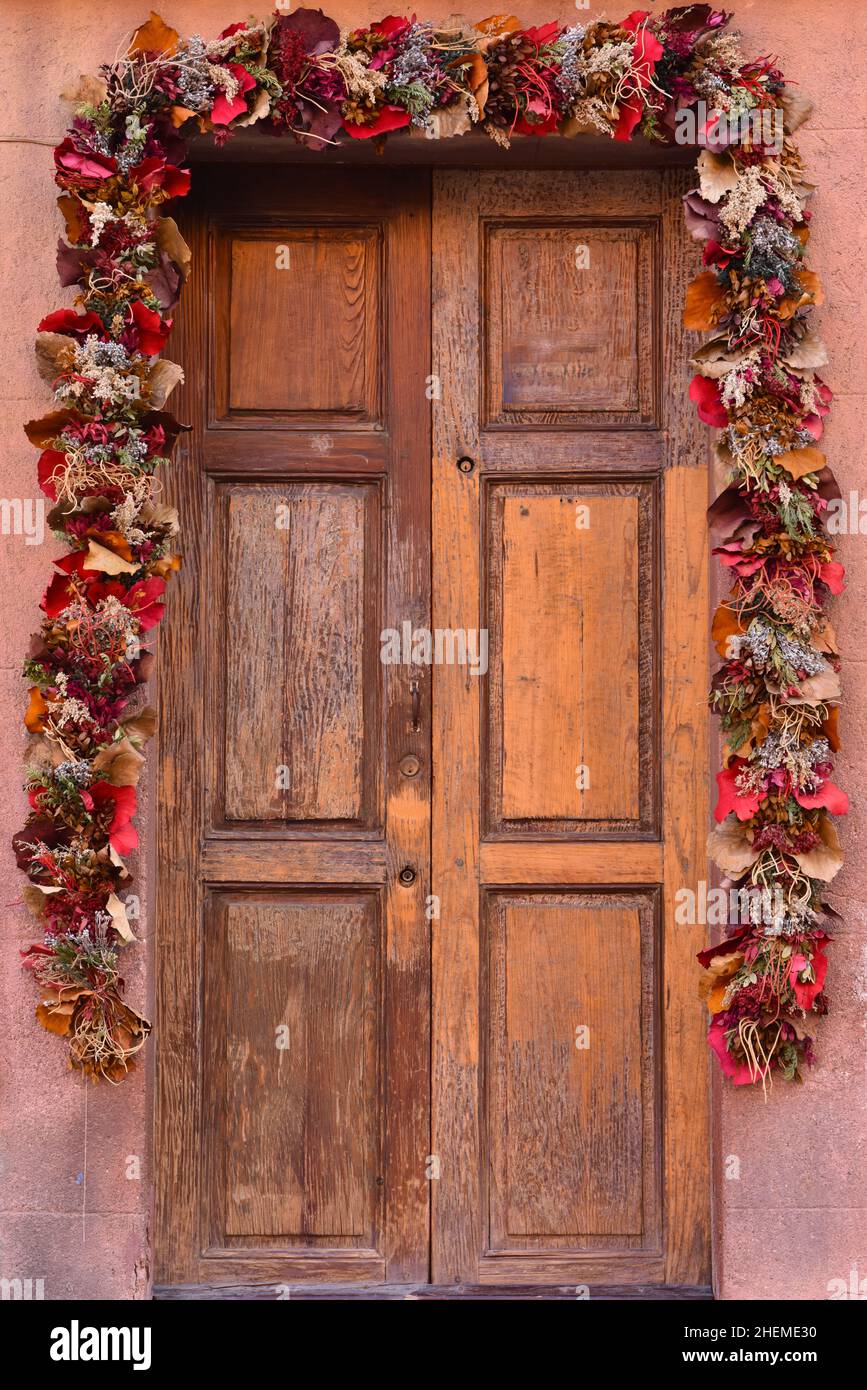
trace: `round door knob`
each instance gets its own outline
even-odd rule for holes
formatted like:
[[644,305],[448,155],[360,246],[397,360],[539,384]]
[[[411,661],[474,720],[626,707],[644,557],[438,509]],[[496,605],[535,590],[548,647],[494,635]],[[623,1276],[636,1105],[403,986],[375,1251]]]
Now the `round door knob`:
[[416,777],[420,770],[421,766],[420,760],[414,755],[407,755],[399,762],[399,769],[403,776],[410,778]]
[[414,882],[417,876],[415,869],[410,866],[406,866],[399,872],[399,880],[403,885],[408,886]]

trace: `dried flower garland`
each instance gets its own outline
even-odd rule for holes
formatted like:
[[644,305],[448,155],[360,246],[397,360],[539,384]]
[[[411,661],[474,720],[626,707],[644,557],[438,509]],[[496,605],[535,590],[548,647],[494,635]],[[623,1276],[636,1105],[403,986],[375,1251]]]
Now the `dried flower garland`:
[[[437,25],[394,16],[344,35],[320,10],[301,9],[257,23],[231,25],[215,41],[183,40],[155,14],[136,31],[127,55],[79,84],[72,127],[54,155],[67,236],[57,252],[61,284],[77,288],[76,308],[57,310],[40,323],[36,356],[57,408],[25,429],[40,454],[38,482],[53,504],[51,526],[68,547],[41,602],[45,617],[27,660],[30,819],[13,843],[45,938],[23,954],[44,994],[36,1013],[43,1026],[67,1039],[71,1064],[94,1078],[121,1079],[150,1028],[123,999],[118,949],[133,938],[123,900],[144,742],[155,727],[153,711],[127,712],[152,660],[141,640],[162,618],[165,586],[181,562],[173,549],[178,517],[155,499],[153,481],[182,427],[163,408],[182,371],[161,357],[190,253],[163,205],[189,191],[183,132],[189,122],[225,141],[233,129],[260,121],[311,146],[398,131],[440,139],[479,127],[503,145],[514,135],[595,132],[670,141],[684,112],[700,124],[699,188],[684,199],[688,229],[704,243],[704,269],[687,289],[685,325],[713,335],[696,353],[690,395],[702,420],[722,431],[718,452],[729,482],[709,513],[723,537],[716,550],[733,577],[731,593],[714,617],[713,636],[723,660],[710,695],[727,737],[711,854],[748,906],[731,938],[699,955],[712,1019],[708,1039],[734,1083],[798,1076],[812,1057],[812,1016],[822,1013],[830,912],[821,893],[842,862],[832,816],[847,810],[846,796],[830,780],[837,742],[838,656],[824,605],[843,583],[822,520],[836,486],[817,446],[831,394],[816,375],[827,354],[809,328],[809,307],[822,301],[818,277],[805,267],[808,185],[790,135],[808,113],[769,59],[746,62],[725,13],[700,3],[653,16],[638,10],[619,23],[524,28],[512,17]],[[778,141],[762,117],[783,111],[785,132]]]

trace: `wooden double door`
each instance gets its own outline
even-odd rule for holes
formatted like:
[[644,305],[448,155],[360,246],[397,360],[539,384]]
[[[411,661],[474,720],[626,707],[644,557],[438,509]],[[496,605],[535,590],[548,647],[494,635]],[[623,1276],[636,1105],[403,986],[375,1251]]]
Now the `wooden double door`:
[[705,453],[684,405],[686,355],[678,320],[688,253],[680,227],[681,176],[671,172],[336,170],[220,166],[200,175],[184,227],[194,258],[177,334],[188,377],[180,407],[192,426],[165,486],[183,513],[186,561],[160,651],[156,1277],[159,1284],[703,1285],[709,1283],[706,1061],[692,964],[704,929],[674,925],[673,893],[700,877],[705,826]]

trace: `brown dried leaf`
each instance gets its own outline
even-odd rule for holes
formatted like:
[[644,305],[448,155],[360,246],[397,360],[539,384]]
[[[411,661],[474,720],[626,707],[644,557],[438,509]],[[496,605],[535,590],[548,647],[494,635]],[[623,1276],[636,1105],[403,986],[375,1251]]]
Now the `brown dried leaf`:
[[57,200],[57,204],[64,218],[67,239],[73,244],[77,245],[85,240],[86,234],[83,211],[80,201],[73,194],[63,193]]
[[784,130],[788,133],[792,133],[811,116],[815,104],[803,94],[798,92],[790,86],[786,86],[780,98],[780,102],[784,115]]
[[156,234],[155,239],[158,250],[166,255],[178,269],[185,281],[189,276],[191,264],[191,251],[180,232],[174,219],[168,216],[158,218],[156,225]]
[[687,287],[685,307],[683,313],[683,324],[685,328],[700,331],[706,331],[714,327],[725,308],[725,291],[712,271],[704,271],[694,278]]
[[808,704],[817,704],[839,699],[841,694],[840,675],[829,666],[826,669],[800,682],[797,688],[800,692],[800,698],[788,698],[786,703],[795,705]]
[[100,779],[116,786],[134,786],[138,783],[144,760],[127,736],[102,748],[93,761],[93,769],[100,774]]
[[163,531],[167,535],[175,535],[179,528],[179,516],[176,508],[159,503],[145,503],[140,512],[140,519],[144,525]]
[[150,707],[145,707],[135,716],[122,722],[122,726],[127,737],[131,739],[134,743],[145,742],[153,736],[157,727],[157,718],[156,711]]
[[134,942],[136,938],[129,923],[125,906],[121,900],[113,893],[107,898],[106,908],[112,920],[112,926],[122,940],[126,943]]
[[708,837],[707,846],[708,855],[721,870],[737,879],[759,859],[759,854],[750,843],[746,826],[732,812],[720,826],[714,829]]
[[182,368],[177,364],[165,359],[159,359],[151,369],[148,379],[148,388],[150,404],[157,409],[161,409],[175,387],[183,381],[184,377]]
[[24,717],[24,723],[30,733],[41,733],[45,728],[45,716],[48,711],[48,707],[38,687],[34,686],[29,689],[29,705]]
[[737,183],[737,172],[729,154],[715,154],[709,150],[702,150],[697,162],[701,195],[704,199],[714,204],[718,203],[723,196],[733,191]]
[[71,422],[81,423],[88,418],[73,408],[65,408],[53,412],[36,420],[28,421],[23,428],[30,443],[39,448],[45,448]]
[[782,356],[781,360],[793,369],[804,370],[812,370],[828,364],[828,351],[823,341],[817,336],[807,332],[802,339],[794,345]]
[[61,99],[76,107],[83,106],[98,106],[107,98],[107,86],[104,80],[94,75],[81,74],[72,85],[61,91]]
[[821,726],[823,732],[828,740],[829,745],[832,751],[839,751],[841,743],[838,731],[839,711],[839,706],[834,705],[830,707],[827,715]]
[[90,539],[87,554],[82,565],[83,570],[95,570],[112,575],[135,573],[141,566],[138,562],[126,560],[114,552]]
[[703,376],[714,379],[722,378],[730,372],[743,358],[745,354],[743,350],[729,351],[727,339],[721,335],[710,340],[695,352],[689,364]]
[[795,450],[790,450],[778,455],[776,461],[797,480],[807,474],[820,471],[826,465],[826,457],[822,451],[813,446],[809,446]]
[[829,817],[823,816],[818,827],[823,843],[804,854],[797,854],[793,856],[804,873],[810,877],[829,883],[843,865],[843,855],[836,829]]
[[72,364],[76,344],[68,335],[49,332],[39,332],[35,341],[35,349],[38,371],[43,380],[53,386],[58,376]]
[[727,655],[728,640],[733,636],[743,634],[745,630],[740,623],[737,613],[732,609],[723,604],[718,607],[714,615],[712,626],[712,639],[720,656],[724,659]]
[[35,1014],[38,1021],[47,1031],[59,1036],[67,1036],[71,1028],[74,1009],[74,1002],[66,1001],[59,999],[47,999],[36,1006]]
[[137,52],[173,53],[176,48],[179,38],[178,32],[168,26],[157,13],[151,10],[149,20],[135,30],[128,52],[131,55]]

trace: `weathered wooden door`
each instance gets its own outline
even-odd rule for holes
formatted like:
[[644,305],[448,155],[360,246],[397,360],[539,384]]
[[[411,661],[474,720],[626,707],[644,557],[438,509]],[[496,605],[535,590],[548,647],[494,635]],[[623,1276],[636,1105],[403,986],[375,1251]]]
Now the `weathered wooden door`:
[[698,877],[705,818],[705,459],[683,405],[686,353],[678,324],[684,254],[677,175],[639,174],[242,170],[220,166],[197,179],[197,213],[189,218],[195,276],[184,301],[179,352],[190,373],[184,403],[194,431],[169,484],[184,513],[187,561],[161,654],[157,1281],[164,1283],[704,1284],[709,1281],[706,1068],[692,963],[702,932],[673,927],[672,894]]
[[194,428],[169,484],[184,516],[186,567],[161,653],[161,725],[157,1167],[158,1279],[163,1283],[420,1280],[428,1277],[429,937],[424,898],[429,891],[430,703],[428,673],[380,661],[381,629],[429,626],[430,440],[425,378],[429,370],[430,182],[423,176],[346,175],[221,167],[196,177],[197,214],[188,220],[195,277],[183,306],[180,350],[190,378],[184,403]]
[[433,1140],[442,1176],[433,1189],[433,1279],[490,1283],[707,1283],[709,1278],[706,1063],[693,979],[697,931],[674,926],[672,894],[698,876],[705,832],[705,455],[686,412],[686,351],[680,328],[684,249],[678,175],[538,172],[435,175],[433,360],[444,398],[434,413],[433,622],[489,630],[489,675],[481,682],[453,665],[435,669],[433,879],[442,914],[433,934]]

